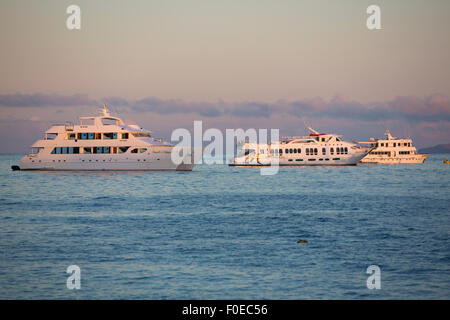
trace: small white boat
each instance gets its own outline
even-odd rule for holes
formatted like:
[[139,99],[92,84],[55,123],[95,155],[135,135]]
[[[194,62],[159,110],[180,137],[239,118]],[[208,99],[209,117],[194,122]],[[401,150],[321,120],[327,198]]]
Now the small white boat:
[[372,146],[373,148],[368,155],[361,160],[361,163],[386,164],[412,164],[423,163],[428,158],[429,154],[419,154],[413,145],[411,139],[404,139],[393,137],[387,128],[385,131],[385,138],[366,142],[359,142],[362,144],[367,144]]

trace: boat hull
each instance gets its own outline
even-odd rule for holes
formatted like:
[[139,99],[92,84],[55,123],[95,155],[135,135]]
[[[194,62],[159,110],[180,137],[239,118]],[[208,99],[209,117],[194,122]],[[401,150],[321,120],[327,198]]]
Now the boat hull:
[[393,157],[385,156],[380,156],[369,154],[361,160],[361,163],[370,164],[419,164],[424,163],[427,158],[428,158],[429,154],[418,154],[402,156]]
[[364,153],[360,153],[341,155],[333,155],[321,156],[317,155],[313,156],[299,157],[288,158],[284,157],[280,157],[278,163],[270,163],[270,158],[262,158],[258,159],[254,158],[251,159],[243,157],[244,158],[235,158],[235,161],[229,166],[237,166],[242,167],[249,166],[275,166],[286,167],[290,166],[294,167],[305,166],[352,166],[357,165],[366,154],[366,152],[362,152]]
[[28,155],[23,157],[20,162],[20,170],[60,171],[192,171],[195,165],[190,155],[183,160],[181,164],[175,164],[172,160],[168,152],[163,154],[148,154],[133,157],[129,155],[122,157],[115,155],[112,157],[108,155],[96,155],[96,157],[80,155],[54,155],[50,158]]

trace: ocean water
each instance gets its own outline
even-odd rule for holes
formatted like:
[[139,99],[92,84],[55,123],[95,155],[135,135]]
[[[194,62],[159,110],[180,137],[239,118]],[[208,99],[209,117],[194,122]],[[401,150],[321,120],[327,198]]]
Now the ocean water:
[[[450,299],[450,166],[442,163],[446,155],[433,155],[422,165],[362,165],[355,167],[323,168],[282,168],[275,176],[260,176],[258,168],[237,168],[220,165],[199,165],[191,172],[87,173],[12,172],[10,166],[19,162],[20,155],[1,155],[0,163],[0,299],[43,299]],[[69,290],[66,286],[68,265],[78,265],[81,270],[81,290]],[[381,272],[381,290],[368,290],[366,268],[371,265],[379,265]],[[306,239],[309,243],[296,243],[300,239]]]

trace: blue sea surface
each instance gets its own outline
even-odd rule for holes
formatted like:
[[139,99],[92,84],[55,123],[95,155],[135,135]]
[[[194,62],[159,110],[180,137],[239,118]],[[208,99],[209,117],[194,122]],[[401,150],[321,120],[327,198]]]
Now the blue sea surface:
[[[21,155],[0,155],[0,299],[450,299],[450,166],[442,163],[446,155],[433,155],[422,165],[360,165],[352,167],[281,168],[277,175],[262,177],[258,168],[243,168],[220,165],[199,165],[191,172],[147,172],[61,173],[11,171],[10,166],[19,163]],[[81,290],[68,290],[66,284],[69,275],[65,271],[70,264],[81,267]],[[378,265],[381,271],[381,290],[368,290],[366,283],[368,276],[366,270],[369,265]],[[303,238],[309,243],[296,243]]]

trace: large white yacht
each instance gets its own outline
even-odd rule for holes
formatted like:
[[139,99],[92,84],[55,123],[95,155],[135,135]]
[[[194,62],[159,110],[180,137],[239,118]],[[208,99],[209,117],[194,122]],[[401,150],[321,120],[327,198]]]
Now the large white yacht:
[[231,166],[266,166],[276,164],[280,166],[341,166],[356,165],[370,150],[370,148],[365,148],[355,143],[344,141],[341,136],[333,134],[326,134],[320,133],[309,127],[308,128],[311,132],[310,136],[299,137],[287,137],[278,142],[268,144],[264,144],[248,142],[241,144],[240,149]]
[[386,127],[385,134],[385,138],[377,140],[373,139],[369,142],[361,142],[359,143],[371,145],[373,148],[368,155],[361,160],[361,163],[388,164],[408,164],[423,163],[430,154],[419,154],[416,149],[412,144],[412,139],[402,139],[393,137]]
[[80,125],[75,125],[68,123],[61,125],[54,125],[45,132],[44,138],[34,143],[31,148],[31,153],[23,157],[20,162],[20,168],[13,165],[13,170],[83,170],[165,170],[192,171],[194,164],[192,150],[186,151],[180,164],[176,164],[172,161],[171,153],[174,146],[160,139],[156,139],[151,136],[151,132],[136,125],[126,125],[120,118],[112,116],[105,104],[99,116],[80,117]]

